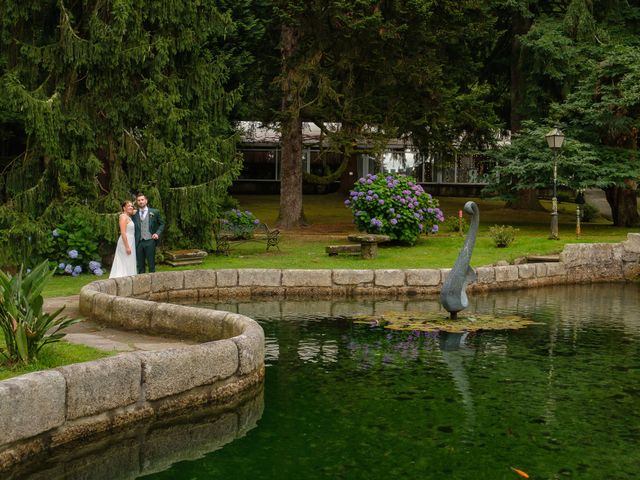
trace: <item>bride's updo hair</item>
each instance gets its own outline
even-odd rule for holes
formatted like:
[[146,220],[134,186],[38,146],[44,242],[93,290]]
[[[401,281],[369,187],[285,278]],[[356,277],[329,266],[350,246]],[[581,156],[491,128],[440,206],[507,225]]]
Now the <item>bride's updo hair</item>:
[[121,211],[124,211],[125,206],[128,204],[134,205],[133,204],[133,202],[129,200],[124,201],[121,205]]

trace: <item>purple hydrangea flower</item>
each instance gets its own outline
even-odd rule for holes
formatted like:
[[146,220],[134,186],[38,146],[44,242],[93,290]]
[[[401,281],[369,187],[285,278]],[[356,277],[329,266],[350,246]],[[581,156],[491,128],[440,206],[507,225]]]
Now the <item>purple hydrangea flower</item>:
[[379,199],[378,202],[379,205],[384,205],[385,203],[386,202],[382,199]]
[[395,213],[395,209],[392,207],[390,208],[389,209],[389,213]]
[[256,225],[260,223],[259,219],[256,219],[252,222]]
[[57,228],[52,231],[52,236],[55,238],[59,237],[59,233]]
[[439,229],[439,226],[437,225],[433,225],[432,227],[432,231],[433,233],[437,233]]
[[423,224],[419,224],[418,227],[419,225],[419,230],[421,230],[421,232],[424,228]]
[[103,271],[101,268],[96,268],[93,272],[96,276],[100,276],[103,275],[104,272]]
[[80,274],[82,271],[82,267],[79,265],[78,265],[74,267],[73,272],[76,273]]
[[64,269],[65,273],[70,274],[73,272],[73,265],[69,264],[67,264]]
[[96,261],[90,261],[89,264],[89,270],[93,272],[96,269],[101,267],[101,263]]
[[77,277],[81,274],[78,272],[74,271],[70,274],[74,277]]
[[350,200],[349,201],[348,199],[344,201],[344,205],[346,206],[350,206],[351,203]]
[[74,249],[73,249],[69,251],[68,250],[68,254],[69,258],[74,259],[78,258],[78,251]]
[[398,223],[397,219],[394,218],[390,220],[390,222],[392,225],[396,225]]
[[374,198],[369,195],[367,195],[365,199],[368,201],[370,201]]
[[372,218],[370,222],[372,226],[376,227],[377,228],[381,228],[382,226],[382,221],[376,218]]
[[66,263],[61,262],[58,266],[59,268],[64,270],[66,265],[64,264]]

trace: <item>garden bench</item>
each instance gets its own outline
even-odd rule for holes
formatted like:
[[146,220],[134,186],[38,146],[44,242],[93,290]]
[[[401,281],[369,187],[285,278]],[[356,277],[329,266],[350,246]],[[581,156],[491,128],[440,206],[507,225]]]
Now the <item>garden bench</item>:
[[349,241],[360,243],[361,251],[361,257],[364,259],[372,259],[377,257],[377,247],[378,243],[386,242],[390,240],[390,237],[386,235],[370,234],[352,234],[347,237]]
[[256,242],[265,243],[267,252],[272,247],[279,249],[279,239],[280,231],[277,229],[271,229],[264,223],[259,223],[251,226],[245,225],[237,225],[219,220],[214,223],[214,236],[216,244],[215,254],[221,254],[228,255],[232,244],[238,244],[251,241]]

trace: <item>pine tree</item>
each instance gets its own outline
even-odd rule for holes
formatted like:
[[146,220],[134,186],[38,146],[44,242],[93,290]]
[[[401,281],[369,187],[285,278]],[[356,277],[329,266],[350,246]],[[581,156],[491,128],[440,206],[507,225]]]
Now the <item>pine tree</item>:
[[6,231],[17,221],[27,221],[44,227],[60,217],[62,204],[80,203],[95,211],[96,225],[113,224],[113,228],[101,228],[115,238],[115,220],[104,213],[118,212],[120,202],[144,190],[153,205],[162,209],[168,224],[166,240],[171,245],[211,247],[211,224],[232,180],[237,177],[241,163],[235,148],[237,138],[228,116],[239,100],[241,85],[229,86],[231,54],[223,48],[225,36],[235,31],[231,14],[220,11],[214,1],[194,2],[187,0],[89,0],[81,2],[66,0],[3,0],[3,14],[0,20],[0,114],[1,130],[12,131],[11,147],[3,146],[2,168],[4,181],[0,188],[0,230]]

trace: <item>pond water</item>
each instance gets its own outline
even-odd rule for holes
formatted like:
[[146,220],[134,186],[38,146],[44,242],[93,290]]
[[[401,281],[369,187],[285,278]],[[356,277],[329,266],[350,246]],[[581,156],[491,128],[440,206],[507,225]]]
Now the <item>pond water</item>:
[[[196,453],[179,454],[208,433],[182,433],[162,467],[113,474],[107,478],[184,479],[392,479],[523,479],[513,468],[526,472],[533,479],[637,479],[640,473],[640,284],[598,284],[472,295],[470,312],[523,315],[539,323],[521,330],[450,334],[394,332],[345,320],[349,315],[404,310],[428,311],[439,310],[438,300],[305,302],[280,301],[210,305],[246,314],[258,320],[265,330],[267,350],[265,390],[252,404],[252,424],[207,449],[206,440]],[[104,478],[86,473],[111,467],[85,469],[82,478]]]

